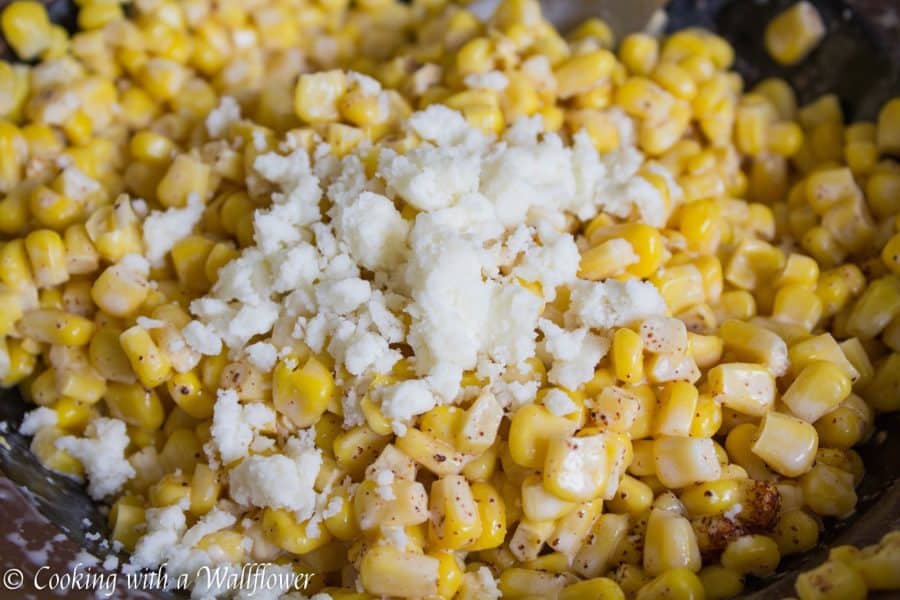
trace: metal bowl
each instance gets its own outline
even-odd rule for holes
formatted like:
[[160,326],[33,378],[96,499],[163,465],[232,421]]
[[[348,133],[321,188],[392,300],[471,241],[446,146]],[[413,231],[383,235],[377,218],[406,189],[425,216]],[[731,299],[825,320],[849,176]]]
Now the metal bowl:
[[[811,101],[823,93],[834,92],[840,97],[848,120],[872,119],[883,102],[900,93],[900,4],[895,0],[814,0],[827,25],[828,34],[818,48],[801,64],[787,68],[780,67],[767,56],[762,45],[762,32],[769,19],[794,2],[790,0],[672,0],[668,6],[668,31],[700,25],[714,30],[729,40],[736,50],[736,68],[749,84],[768,76],[782,76],[794,85],[801,103]],[[8,430],[0,435],[0,567],[25,569],[27,575],[48,560],[55,570],[64,570],[80,547],[101,558],[110,552],[102,540],[110,534],[103,508],[94,503],[76,481],[44,469],[29,450],[29,440],[15,432],[27,406],[13,390],[0,394],[0,420],[9,423]],[[860,500],[854,515],[844,520],[826,519],[819,546],[811,552],[785,558],[775,576],[748,581],[744,598],[763,599],[791,596],[796,575],[822,562],[833,544],[867,545],[876,541],[887,531],[900,529],[900,415],[888,415],[876,420],[877,430],[888,435],[874,435],[871,441],[858,448],[868,470],[858,490]],[[45,558],[27,565],[29,554],[23,549],[22,536],[39,546],[42,540],[50,540],[62,531],[68,539],[46,557],[32,553],[30,558]],[[53,21],[74,28],[76,8],[70,0],[51,0],[46,2]],[[173,594],[157,592],[150,594],[125,591],[120,585],[120,594],[129,597],[173,598]],[[8,54],[8,49],[0,42],[0,58]],[[90,593],[68,597],[93,597]],[[0,588],[0,598],[7,597]],[[8,2],[0,0],[0,8]]]

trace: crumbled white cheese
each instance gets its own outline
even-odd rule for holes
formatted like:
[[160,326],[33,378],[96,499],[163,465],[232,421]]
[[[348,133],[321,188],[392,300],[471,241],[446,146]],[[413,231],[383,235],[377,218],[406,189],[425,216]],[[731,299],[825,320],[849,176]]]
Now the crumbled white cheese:
[[316,498],[313,486],[322,463],[321,453],[314,449],[305,449],[290,456],[278,454],[267,456],[254,455],[246,458],[230,471],[228,480],[231,498],[239,504],[247,506],[284,508],[296,512],[300,520],[308,519],[312,515],[315,508]]
[[234,390],[219,390],[217,394],[217,400],[214,406],[213,420],[211,428],[212,440],[222,459],[226,463],[245,457],[257,433],[262,429],[270,426],[274,423],[276,415],[272,408],[262,403],[254,402],[246,404],[240,404],[237,394]]
[[400,550],[405,550],[409,543],[409,539],[403,526],[381,526],[381,532],[384,542],[391,545]]
[[376,492],[381,499],[388,500],[392,500],[396,497],[393,490],[394,474],[392,470],[380,470],[375,473],[374,480],[377,485]]
[[89,424],[85,431],[86,437],[62,436],[55,441],[56,448],[66,451],[83,464],[88,480],[88,492],[92,498],[100,500],[119,491],[124,483],[135,475],[135,470],[125,457],[125,451],[130,443],[125,424],[122,420],[103,417],[98,417]]
[[189,193],[186,206],[182,208],[173,207],[163,211],[153,210],[145,219],[143,223],[143,237],[146,250],[146,257],[153,265],[158,266],[176,243],[190,234],[202,216],[205,207],[201,198],[196,193]]
[[413,417],[424,413],[433,408],[437,404],[434,396],[426,383],[420,380],[408,380],[381,388],[381,408],[383,415],[389,419],[405,422]]
[[274,345],[264,342],[257,342],[246,347],[245,349],[248,359],[255,367],[264,372],[269,372],[274,366],[278,357],[278,352]]
[[47,427],[52,427],[56,425],[58,421],[57,411],[46,407],[39,407],[25,414],[18,431],[24,435],[30,436]]
[[599,329],[607,329],[629,325],[646,318],[663,315],[667,313],[666,304],[652,283],[633,280],[622,282],[615,280],[608,280],[600,282],[578,281],[571,287],[570,306],[566,314],[566,324],[573,327],[582,326]]
[[146,330],[163,328],[166,326],[166,322],[161,320],[149,318],[144,316],[138,316],[136,320],[136,324]]
[[181,332],[187,344],[195,351],[201,354],[211,356],[215,356],[221,353],[222,347],[222,341],[211,326],[196,320],[192,320]]
[[566,416],[573,413],[578,410],[578,407],[568,394],[558,389],[553,388],[547,392],[543,399],[544,406],[553,414],[557,416]]

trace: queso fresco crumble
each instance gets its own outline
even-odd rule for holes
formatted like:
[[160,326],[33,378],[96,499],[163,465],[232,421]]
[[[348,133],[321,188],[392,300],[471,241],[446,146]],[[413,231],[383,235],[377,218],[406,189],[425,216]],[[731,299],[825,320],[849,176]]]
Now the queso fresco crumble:
[[[798,108],[790,86],[773,78],[744,90],[727,41],[695,28],[659,39],[638,32],[616,43],[604,22],[591,19],[565,38],[543,19],[534,0],[504,0],[487,24],[445,0],[218,0],[135,0],[127,17],[117,2],[84,1],[71,39],[34,1],[13,1],[0,16],[0,28],[24,64],[0,62],[0,377],[36,405],[19,426],[46,467],[83,479],[92,498],[109,505],[111,536],[128,551],[126,572],[165,565],[172,580],[206,566],[239,571],[246,562],[270,562],[277,572],[317,572],[307,593],[319,600],[378,598],[725,598],[741,593],[746,579],[775,573],[781,557],[815,547],[824,519],[852,514],[864,467],[853,447],[871,437],[875,414],[900,409],[900,165],[900,98],[885,104],[876,121],[848,124],[831,94]],[[802,600],[899,588],[900,537],[860,551],[842,550],[796,586]],[[766,38],[787,62],[810,50],[777,45],[780,28]],[[196,579],[193,596],[241,595]],[[778,21],[788,34],[816,16],[804,8],[804,19]]]

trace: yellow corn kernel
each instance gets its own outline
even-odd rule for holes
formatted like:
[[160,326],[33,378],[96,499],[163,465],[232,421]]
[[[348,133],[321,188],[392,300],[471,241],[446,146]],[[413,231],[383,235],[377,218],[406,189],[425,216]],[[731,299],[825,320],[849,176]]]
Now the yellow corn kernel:
[[743,153],[753,156],[760,154],[766,149],[766,140],[769,126],[773,117],[772,107],[767,100],[757,97],[751,94],[743,98],[737,109],[735,127],[735,139],[737,146]]
[[862,441],[870,432],[873,416],[872,410],[867,403],[858,396],[852,394],[836,408],[824,415],[814,424],[822,445],[827,447],[847,449]]
[[743,574],[750,574],[760,577],[764,577],[774,573],[780,561],[780,555],[777,544],[769,537],[762,535],[745,535],[732,540],[726,547],[721,558],[722,566]]
[[822,317],[823,309],[823,303],[819,296],[813,291],[801,285],[788,285],[779,289],[775,296],[772,314],[773,318],[777,321],[796,325],[810,332]]
[[783,121],[770,124],[766,136],[766,146],[768,150],[780,156],[787,157],[792,157],[799,151],[803,144],[804,138],[803,130],[795,123],[791,121]]
[[108,314],[117,317],[127,317],[135,314],[147,298],[150,289],[146,277],[146,273],[140,265],[135,266],[130,263],[123,262],[107,268],[96,280],[91,289],[91,297],[96,305]]
[[815,459],[818,446],[818,436],[814,427],[809,423],[790,416],[775,412],[769,412],[762,418],[751,449],[754,454],[764,460],[771,469],[787,477],[797,477],[808,471]]
[[498,583],[498,588],[503,598],[520,599],[532,597],[551,597],[556,598],[569,580],[563,576],[539,570],[514,567],[503,571],[500,576]]
[[543,465],[544,471],[544,485],[555,495],[565,500],[582,502],[592,500],[602,494],[609,478],[613,467],[608,460],[607,434],[597,434],[588,436],[550,439],[546,447],[546,458]]
[[851,382],[849,377],[842,371],[840,367],[830,362],[822,360],[815,360],[809,362],[798,374],[795,380],[784,394],[781,401],[796,415],[809,423],[814,422],[840,404],[851,393]]
[[613,336],[612,353],[612,360],[613,368],[617,378],[621,381],[629,383],[635,383],[643,379],[643,343],[640,335],[629,328],[619,328]]
[[152,388],[164,382],[170,374],[172,365],[166,354],[162,353],[146,329],[139,326],[134,326],[122,332],[119,339],[123,351],[127,357],[135,374],[143,385],[148,388]]
[[802,60],[819,44],[826,32],[825,26],[817,10],[810,2],[802,1],[776,16],[766,27],[764,37],[764,44],[769,55],[779,64],[787,66],[795,64]]
[[900,98],[894,98],[882,106],[878,115],[876,139],[879,151],[884,154],[895,154],[900,153]]
[[207,465],[201,463],[197,463],[194,469],[191,481],[190,510],[194,515],[203,515],[210,511],[217,501],[221,492],[221,483],[216,472]]
[[177,406],[191,416],[198,419],[206,419],[211,417],[213,413],[213,405],[215,400],[209,392],[204,389],[198,376],[192,370],[184,373],[176,373],[166,384],[170,396]]
[[481,37],[476,37],[463,45],[459,50],[456,56],[456,67],[460,75],[479,74],[487,72],[492,69],[494,60],[494,54],[492,44],[489,39]]
[[186,67],[178,62],[167,58],[155,57],[147,60],[139,67],[135,79],[140,83],[142,88],[158,101],[168,101],[173,99],[181,90],[190,75]]
[[188,203],[190,195],[195,195],[201,201],[205,201],[210,192],[211,170],[209,166],[187,154],[179,154],[172,162],[156,189],[157,200],[165,207],[183,207]]
[[719,479],[721,471],[712,440],[699,438],[663,437],[655,440],[653,446],[653,452],[655,467],[655,474],[666,487],[673,488],[678,488],[695,483]]
[[795,583],[795,590],[800,600],[862,600],[868,596],[866,582],[855,568],[840,561],[830,560],[815,568],[799,575]]
[[354,478],[358,479],[363,475],[365,468],[375,460],[388,443],[390,438],[379,435],[366,426],[359,426],[341,433],[335,437],[333,452],[338,465]]
[[515,463],[523,467],[536,468],[543,468],[547,453],[548,445],[552,439],[574,435],[577,424],[570,419],[554,415],[542,406],[534,404],[527,404],[516,411],[512,417],[508,436],[510,453]]
[[605,79],[610,76],[616,61],[614,55],[607,50],[601,49],[572,57],[561,64],[556,68],[554,73],[557,83],[557,92],[560,98],[567,99],[578,94],[586,92],[597,86]]
[[657,38],[648,34],[640,33],[632,33],[624,38],[619,48],[619,58],[632,75],[648,76],[657,64],[659,51],[659,42]]
[[655,416],[653,431],[653,436],[685,436],[689,435],[697,406],[699,395],[697,388],[693,385],[685,381],[673,381],[665,384],[660,391],[657,401],[659,406]]
[[663,572],[651,581],[640,587],[635,596],[636,600],[650,600],[659,599],[674,600],[678,599],[689,600],[698,600],[704,597],[704,588],[699,578],[692,570],[685,568],[677,568]]
[[740,496],[739,484],[733,480],[722,479],[720,480],[697,484],[684,489],[679,498],[690,516],[703,516],[721,514],[730,509],[738,500]]
[[294,109],[297,116],[304,121],[310,123],[315,123],[335,121],[339,118],[338,102],[347,89],[347,82],[344,73],[340,71],[326,71],[317,73],[301,75],[294,93]]
[[604,514],[598,518],[585,542],[574,557],[571,568],[577,573],[585,577],[595,577],[605,572],[609,566],[614,553],[620,541],[624,539],[628,530],[629,519],[626,515]]
[[630,223],[621,225],[599,228],[591,232],[590,240],[593,245],[610,240],[620,239],[628,242],[636,255],[637,260],[627,265],[626,271],[637,277],[648,277],[656,272],[662,264],[664,243],[662,236],[658,230],[648,225],[637,223]]
[[68,280],[69,274],[66,268],[66,259],[65,248],[62,238],[54,231],[46,229],[40,229],[32,232],[25,237],[24,248],[29,260],[34,280],[38,287],[49,287],[61,284]]
[[773,406],[775,398],[775,382],[772,373],[763,366],[746,363],[727,363],[718,365],[709,371],[707,375],[708,386],[716,401],[741,413],[753,416],[762,416]]
[[123,496],[113,504],[109,514],[109,519],[112,539],[122,544],[124,548],[130,551],[134,549],[136,542],[143,534],[143,527],[145,520],[145,509],[127,496]]
[[792,510],[781,514],[772,534],[774,540],[778,546],[781,555],[785,555],[804,552],[813,548],[817,545],[819,537],[819,522],[806,512],[802,510]]
[[844,516],[852,512],[857,502],[857,498],[854,488],[853,475],[839,468],[823,463],[817,462],[809,471],[800,478],[800,484],[803,494],[804,502],[814,512],[823,516]]
[[615,103],[631,116],[654,123],[659,123],[670,114],[675,103],[673,97],[661,87],[646,77],[629,77],[618,89],[615,98]]
[[473,543],[479,539],[482,529],[478,508],[471,490],[464,477],[457,475],[445,476],[432,483],[429,498],[429,518],[428,536],[429,544],[442,549],[457,550]]
[[503,408],[492,393],[482,393],[465,412],[455,436],[455,447],[464,453],[473,454],[479,454],[487,450],[495,442],[503,416]]
[[900,276],[891,274],[877,279],[869,285],[855,304],[850,314],[847,324],[847,330],[850,335],[864,339],[868,339],[874,337],[880,333],[900,311]]
[[44,5],[34,1],[15,1],[8,4],[0,15],[0,27],[6,40],[21,59],[26,60],[34,59],[48,47],[51,41],[51,25]]
[[302,367],[298,368],[296,361],[281,361],[276,365],[273,375],[273,387],[272,396],[276,409],[290,419],[299,427],[307,427],[313,425],[325,411],[335,392],[334,378],[329,370],[317,358],[310,356]]
[[143,130],[137,132],[130,140],[129,147],[132,157],[138,160],[154,164],[167,163],[172,157],[176,150],[176,146],[170,139],[165,136],[150,130]]
[[27,312],[19,322],[19,331],[23,336],[45,343],[66,346],[82,346],[88,344],[95,328],[94,323],[81,316],[59,310],[36,310]]
[[872,590],[895,590],[900,588],[900,577],[897,572],[892,566],[896,564],[898,554],[900,554],[900,545],[897,538],[896,533],[892,532],[885,535],[878,544],[866,547],[850,562],[852,568],[856,569],[863,578],[868,588]]
[[[688,203],[681,208],[680,213],[679,229],[686,238],[690,247],[702,252],[708,251],[713,252],[718,247],[720,239],[720,219],[721,211],[715,200],[707,199]],[[721,266],[718,267],[721,273]]]
[[323,546],[332,539],[326,527],[311,528],[308,521],[298,522],[296,515],[287,509],[267,508],[262,513],[261,527],[266,539],[283,549],[294,554],[303,555]]
[[138,220],[127,198],[119,198],[113,206],[104,206],[96,210],[86,221],[85,226],[91,241],[100,255],[111,262],[118,262],[125,256],[129,254],[143,254],[142,234],[138,225]]
[[741,574],[721,566],[713,564],[705,567],[697,574],[703,586],[707,600],[726,600],[738,596],[743,590],[743,578]]
[[165,414],[163,406],[155,391],[144,389],[141,385],[112,383],[108,384],[104,399],[111,415],[139,428],[146,430],[156,430],[163,424]]
[[374,546],[366,552],[360,564],[360,582],[366,591],[375,596],[395,595],[398,590],[402,590],[402,595],[409,597],[423,597],[437,594],[439,584],[440,560],[431,556],[399,550],[389,545]]
[[558,597],[559,600],[625,600],[625,596],[623,591],[615,581],[605,577],[598,577],[571,584],[562,589]]
[[606,508],[613,513],[642,514],[650,508],[653,500],[653,490],[643,482],[635,478],[628,475],[624,475],[619,483],[615,496],[606,503]]
[[685,518],[671,511],[666,510],[654,509],[650,513],[647,523],[647,528],[644,546],[643,566],[646,573],[650,575],[656,575],[672,569],[686,568],[692,571],[699,571],[701,565],[699,548],[697,544],[697,540],[689,521]]
[[539,475],[530,475],[522,482],[521,491],[522,510],[526,518],[532,521],[555,521],[570,511],[576,504],[558,498],[544,487],[542,480]]
[[474,482],[471,486],[471,494],[476,504],[481,529],[480,534],[464,549],[468,551],[484,550],[499,547],[505,539],[507,530],[507,519],[505,505],[497,490],[490,483]]

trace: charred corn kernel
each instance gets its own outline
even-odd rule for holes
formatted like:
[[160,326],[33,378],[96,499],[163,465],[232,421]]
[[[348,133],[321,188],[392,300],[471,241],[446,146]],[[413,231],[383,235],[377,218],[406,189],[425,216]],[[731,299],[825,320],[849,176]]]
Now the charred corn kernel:
[[143,385],[148,388],[152,388],[166,381],[171,371],[172,364],[166,354],[162,353],[146,329],[139,326],[134,326],[122,332],[119,339],[123,351],[127,357],[135,374]]
[[301,75],[294,93],[294,109],[297,116],[304,121],[311,123],[329,122],[337,120],[339,116],[338,101],[346,91],[347,87],[346,77],[342,71],[326,71],[318,73]]
[[477,505],[471,490],[464,477],[457,475],[445,476],[432,483],[429,496],[429,512],[430,516],[428,532],[429,544],[437,548],[452,550],[460,549],[471,544],[479,539],[482,529],[482,525]]
[[95,329],[94,323],[84,317],[59,310],[33,310],[23,316],[18,325],[20,333],[26,337],[45,343],[67,346],[82,346],[88,344]]
[[855,568],[840,561],[829,560],[813,570],[803,573],[796,578],[795,589],[800,600],[860,600],[869,596],[865,580]]
[[314,424],[325,411],[335,392],[334,379],[329,369],[314,357],[309,357],[303,366],[298,368],[297,362],[280,361],[276,366],[273,376],[273,390],[272,395],[276,410],[284,414],[299,427],[307,427]]
[[653,492],[651,488],[641,481],[628,475],[624,475],[620,481],[614,497],[606,503],[606,508],[613,513],[641,514],[650,508],[653,500]]
[[360,581],[365,591],[376,596],[396,595],[399,590],[404,597],[415,597],[432,596],[438,593],[440,566],[440,560],[431,556],[401,551],[389,545],[374,546],[366,552],[360,564]]
[[851,380],[836,364],[822,360],[813,360],[808,363],[798,374],[795,380],[784,394],[782,400],[794,414],[811,424],[839,405],[851,393]]
[[823,463],[816,463],[809,471],[800,478],[800,484],[803,494],[804,502],[814,512],[823,516],[843,516],[849,514],[855,507],[857,498],[854,488],[853,475],[839,468]]
[[818,436],[814,427],[809,423],[796,418],[772,411],[764,415],[757,430],[751,450],[754,454],[764,460],[771,469],[787,477],[797,477],[808,471],[816,457],[818,446]]
[[574,434],[577,424],[572,420],[554,415],[542,406],[534,404],[528,404],[517,410],[512,417],[508,436],[510,453],[516,464],[526,467],[535,468],[541,468],[544,464],[549,442],[554,438],[570,436]]
[[742,574],[750,574],[760,577],[771,575],[777,568],[780,558],[777,544],[769,537],[762,535],[745,535],[735,539],[726,546],[721,558],[722,566]]
[[739,412],[753,416],[762,416],[773,406],[775,398],[775,382],[772,373],[763,366],[747,363],[724,363],[710,369],[707,375],[708,386],[716,401]]
[[764,480],[771,480],[774,476],[763,460],[753,453],[752,448],[755,441],[757,426],[751,423],[743,423],[736,426],[729,432],[725,442],[725,446],[729,459],[744,469],[753,479]]
[[655,416],[653,431],[653,436],[688,436],[695,413],[699,396],[697,388],[693,385],[685,381],[673,381],[665,384],[660,391],[657,401],[659,406]]
[[664,437],[654,440],[653,450],[655,469],[655,474],[664,485],[669,488],[680,488],[690,484],[718,479],[722,470],[716,457],[715,448],[711,439],[672,437]]
[[68,280],[69,274],[66,268],[66,260],[65,247],[62,239],[57,232],[47,229],[32,231],[24,240],[24,248],[28,257],[35,283],[40,287],[49,287],[61,284]]
[[137,540],[143,535],[142,528],[145,522],[145,509],[123,496],[110,508],[109,519],[112,539],[122,544],[124,548],[130,551],[134,549]]
[[190,196],[195,195],[201,201],[205,201],[210,191],[211,170],[209,166],[186,154],[177,155],[156,188],[157,199],[164,207],[184,207],[189,201]]
[[331,537],[325,527],[310,528],[307,521],[299,522],[294,514],[289,510],[274,508],[267,508],[262,512],[261,526],[266,539],[283,549],[294,554],[302,555],[321,547],[330,541]]
[[664,599],[669,600],[699,600],[704,597],[704,588],[698,576],[688,568],[677,568],[663,572],[651,581],[640,587],[635,597],[638,600]]
[[586,92],[595,87],[611,74],[616,61],[614,55],[607,50],[601,49],[572,57],[561,64],[556,68],[554,73],[557,83],[557,92],[561,99],[567,99],[577,94]]
[[617,378],[621,381],[631,383],[640,381],[643,377],[643,343],[640,335],[632,330],[625,328],[620,328],[613,334],[612,357],[613,368]]
[[657,64],[659,51],[659,41],[653,36],[642,33],[632,33],[623,39],[619,49],[619,58],[632,75],[648,76]]
[[0,14],[0,27],[6,40],[21,59],[30,60],[35,58],[48,47],[51,41],[51,25],[45,7],[40,2],[19,0],[9,3]]
[[900,98],[894,98],[881,107],[878,117],[876,138],[879,152],[887,154],[895,154],[900,153]]

